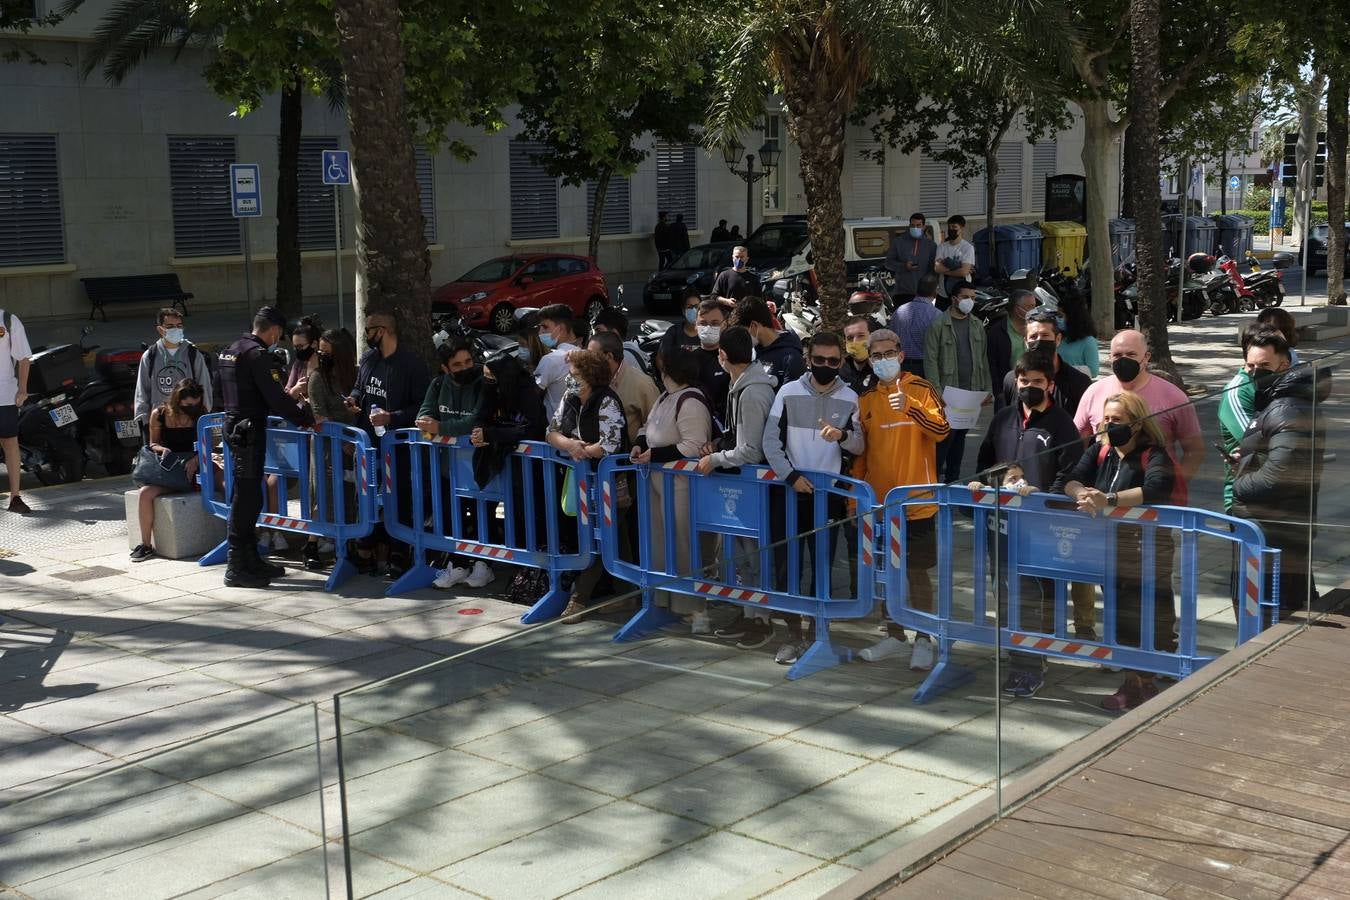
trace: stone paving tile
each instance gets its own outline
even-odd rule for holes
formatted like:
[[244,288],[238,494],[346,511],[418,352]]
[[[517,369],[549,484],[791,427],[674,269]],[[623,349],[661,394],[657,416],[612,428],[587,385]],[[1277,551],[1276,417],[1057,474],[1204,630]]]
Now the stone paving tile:
[[[522,770],[456,750],[437,750],[421,743],[422,756],[388,765],[368,774],[349,779],[347,786],[348,823],[353,831],[365,831],[388,822],[422,812],[476,792],[524,776]],[[344,746],[344,763],[355,761],[367,766],[371,762],[359,760],[359,754],[347,753]],[[491,829],[491,821],[484,821],[484,827]]]
[[330,697],[337,692],[344,691],[437,661],[437,657],[414,649],[395,645],[394,647],[353,657],[340,665],[326,665],[261,683],[258,688],[300,701]]
[[766,900],[814,900],[834,888],[844,883],[856,873],[855,869],[836,864],[818,867],[797,878],[787,882],[760,896]]
[[110,755],[60,736],[46,736],[0,751],[0,800],[7,801],[17,799],[23,792],[14,789],[23,788],[40,779],[63,778],[67,781],[79,776],[82,769],[108,761]]
[[[271,900],[304,900],[322,896],[326,861],[321,847],[315,847],[219,880],[214,883],[177,895],[185,900],[212,900],[225,897],[265,897]],[[337,896],[342,882],[333,879],[330,885],[333,891],[329,896]],[[330,853],[340,857],[341,848],[334,848]],[[338,875],[338,868],[333,868],[332,875]]]
[[112,723],[148,712],[177,705],[228,691],[229,685],[191,673],[178,672],[151,681],[122,686],[81,698],[78,704],[49,704],[9,714],[19,721],[57,733],[69,733],[85,728]]
[[975,789],[943,806],[934,809],[917,819],[867,844],[839,861],[843,865],[860,870],[910,842],[924,835],[973,806],[992,797],[994,793],[992,787]]
[[500,690],[487,692],[452,704],[439,706],[400,719],[396,724],[399,731],[445,747],[456,746],[530,722],[550,717],[569,709],[598,701],[596,695],[546,682],[530,683],[510,683]]
[[213,694],[141,714],[116,720],[68,733],[71,738],[102,752],[127,758],[266,715],[294,708],[291,702],[245,690],[230,691],[226,689]]
[[431,900],[460,900],[460,898],[473,898],[478,896],[444,883],[430,876],[420,876],[397,885],[374,893],[364,894],[358,893],[358,897],[370,897],[379,900]]
[[790,739],[879,760],[903,747],[912,745],[959,723],[992,712],[992,700],[941,699],[925,706],[916,706],[910,703],[911,691],[907,690],[883,696],[855,708],[849,709],[790,732],[786,736]]
[[653,731],[674,722],[679,715],[670,711],[628,702],[595,698],[595,702],[566,710],[557,714],[458,745],[458,749],[531,771],[596,750],[642,733]]
[[17,683],[3,689],[9,703],[20,704],[26,713],[43,705],[91,695],[97,691],[105,692],[114,688],[170,676],[181,671],[180,667],[133,654],[120,653],[73,669],[64,669],[49,674],[38,684]]
[[[704,675],[696,670],[685,674],[676,674],[671,678],[641,686],[620,695],[625,699],[686,713],[703,713],[765,691],[769,688],[769,684],[725,677]],[[657,668],[669,672],[673,670]]]

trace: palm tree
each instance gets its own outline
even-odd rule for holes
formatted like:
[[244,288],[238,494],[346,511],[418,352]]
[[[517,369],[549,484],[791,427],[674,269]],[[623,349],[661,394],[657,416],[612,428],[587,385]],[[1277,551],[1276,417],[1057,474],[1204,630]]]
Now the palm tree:
[[[342,106],[344,87],[341,70],[332,47],[331,24],[308,4],[274,4],[253,0],[243,5],[212,0],[119,0],[97,24],[93,49],[83,60],[81,76],[87,78],[99,67],[107,83],[120,85],[142,61],[159,48],[172,47],[176,60],[186,48],[202,49],[208,56],[202,75],[217,94],[235,104],[241,115],[259,107],[268,93],[280,94],[276,207],[277,305],[289,313],[300,310],[303,295],[299,238],[299,161],[303,119],[303,96],[315,88],[324,91],[334,109]],[[58,15],[67,16],[79,9],[86,0],[68,0]],[[322,33],[319,26],[329,26],[329,34]]]

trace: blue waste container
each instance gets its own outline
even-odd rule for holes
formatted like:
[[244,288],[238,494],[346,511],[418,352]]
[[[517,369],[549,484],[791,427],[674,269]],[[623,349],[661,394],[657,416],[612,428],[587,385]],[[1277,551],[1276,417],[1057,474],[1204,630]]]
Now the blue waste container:
[[1125,263],[1133,261],[1135,257],[1136,229],[1134,219],[1110,219],[1109,224],[1110,242],[1112,249],[1112,261],[1113,269],[1118,267]]
[[1244,258],[1245,252],[1252,249],[1253,219],[1240,215],[1219,215],[1213,217],[1216,225],[1217,236],[1215,254],[1224,255],[1239,261]]
[[[1185,223],[1185,257],[1200,252],[1212,255],[1215,251],[1217,228],[1213,219],[1200,216],[1187,216]],[[1182,217],[1178,215],[1165,215],[1163,219],[1164,252],[1172,257],[1182,253]]]
[[971,239],[977,254],[976,271],[981,276],[1005,277],[1020,268],[1038,272],[1040,266],[1042,234],[1039,228],[1033,224],[997,225],[994,230],[995,242],[995,257],[992,263],[989,258],[988,229],[979,229]]

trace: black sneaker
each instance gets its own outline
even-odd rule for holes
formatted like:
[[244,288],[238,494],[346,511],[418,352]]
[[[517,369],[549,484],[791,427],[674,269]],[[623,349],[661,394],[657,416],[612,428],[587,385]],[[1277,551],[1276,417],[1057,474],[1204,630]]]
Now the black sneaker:
[[230,587],[262,588],[269,586],[270,580],[267,576],[241,566],[227,567],[224,578],[224,585]]
[[153,557],[155,554],[151,546],[145,544],[141,544],[134,548],[129,555],[132,562],[141,562]]
[[767,623],[752,621],[745,627],[743,636],[735,643],[739,649],[750,650],[762,648],[773,639],[773,630]]
[[746,635],[747,631],[747,624],[745,619],[739,619],[728,625],[715,629],[712,633],[714,637],[720,640],[733,641],[738,641]]
[[313,542],[307,542],[302,549],[302,555],[303,565],[306,570],[313,571],[321,570],[324,567],[321,561],[317,543]]
[[781,665],[791,665],[797,662],[805,651],[807,647],[807,643],[803,640],[798,639],[785,644],[779,647],[775,657],[775,662]]
[[350,558],[358,575],[371,576],[378,574],[378,563],[373,555],[368,557],[362,557],[358,555]]
[[17,495],[12,495],[8,505],[8,511],[17,514],[27,514],[31,512],[31,508]]

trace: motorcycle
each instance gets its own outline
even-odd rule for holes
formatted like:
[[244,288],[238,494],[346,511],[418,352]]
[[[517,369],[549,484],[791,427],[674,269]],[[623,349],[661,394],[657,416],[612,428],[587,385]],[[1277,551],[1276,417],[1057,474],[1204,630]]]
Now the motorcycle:
[[29,394],[18,413],[18,435],[21,469],[34,475],[41,484],[47,485],[79,481],[85,476],[85,454],[78,437],[78,416],[73,403],[84,378],[83,347],[79,344],[63,344],[48,348],[40,346],[30,358]]
[[1117,330],[1136,327],[1139,310],[1139,303],[1136,266],[1132,261],[1123,264],[1115,270],[1114,291],[1115,326]]
[[1210,304],[1210,298],[1206,290],[1208,282],[1192,278],[1187,279],[1182,294],[1182,302],[1180,311],[1177,306],[1177,288],[1184,268],[1182,259],[1170,257],[1165,272],[1165,280],[1169,309],[1169,321],[1178,322],[1201,318]]
[[[474,355],[484,362],[490,362],[515,353],[519,343],[513,336],[479,331],[466,326],[457,312],[446,312],[437,317],[435,321],[436,330],[432,336],[434,345],[438,348],[447,343],[456,340],[467,342],[474,348]],[[536,311],[524,309],[516,311],[517,323],[523,319],[522,313],[528,314]]]
[[892,311],[891,290],[893,286],[893,278],[882,269],[874,267],[869,269],[858,278],[857,286],[848,299],[849,316],[861,316],[871,320],[873,329],[888,327]]
[[1256,308],[1262,308],[1281,305],[1286,294],[1283,279],[1283,273],[1279,267],[1269,270],[1263,270],[1259,261],[1251,251],[1247,251],[1246,258],[1249,265],[1249,272],[1246,276],[1242,274],[1236,261],[1228,259],[1229,266],[1225,270],[1237,285],[1249,291]]
[[78,419],[79,437],[89,459],[100,464],[108,475],[121,475],[131,471],[137,454],[144,441],[140,424],[134,419],[134,394],[140,361],[145,350],[132,348],[102,350],[96,345],[85,346],[83,339],[93,332],[92,326],[86,326],[82,332],[81,349],[85,354],[95,352],[94,377],[82,386],[74,404]]

